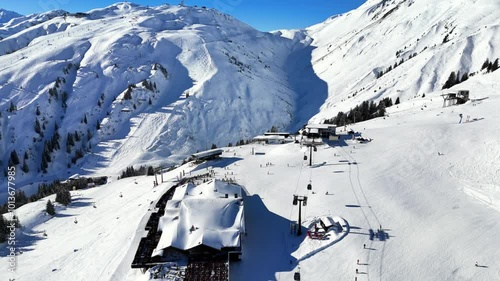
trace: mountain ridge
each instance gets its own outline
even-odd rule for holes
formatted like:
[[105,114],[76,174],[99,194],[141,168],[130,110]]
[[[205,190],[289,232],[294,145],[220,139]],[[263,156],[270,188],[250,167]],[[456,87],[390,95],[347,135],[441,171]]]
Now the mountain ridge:
[[[231,17],[209,9],[166,5],[152,8],[120,4],[80,14],[51,13],[46,20],[15,33],[0,42],[0,50],[5,53],[0,59],[6,67],[0,71],[0,91],[5,98],[0,105],[4,112],[3,128],[1,144],[4,165],[9,162],[9,156],[14,149],[22,156],[27,153],[26,163],[30,171],[18,178],[27,182],[37,175],[46,179],[64,177],[74,173],[117,173],[128,166],[148,162],[167,165],[183,159],[187,154],[210,147],[214,143],[220,146],[248,139],[274,126],[284,129],[307,121],[307,115],[296,117],[296,95],[289,77],[293,69],[285,70],[284,65],[305,60],[301,57],[290,58],[287,53],[306,48],[298,42],[255,30]],[[229,125],[219,126],[211,122],[221,122]],[[11,102],[17,108],[10,113]],[[28,67],[34,61],[39,62],[33,67]],[[163,163],[170,155],[172,160]],[[126,158],[114,158],[122,154]]]
[[8,22],[12,19],[17,18],[22,16],[22,15],[16,12],[3,9],[0,8],[0,24],[2,24]]

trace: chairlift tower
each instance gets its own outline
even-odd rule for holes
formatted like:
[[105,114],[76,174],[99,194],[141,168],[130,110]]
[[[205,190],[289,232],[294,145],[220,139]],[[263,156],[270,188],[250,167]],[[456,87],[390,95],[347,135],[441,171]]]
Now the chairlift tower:
[[313,149],[315,153],[317,150],[317,148],[315,144],[314,145],[314,141],[313,139],[313,143],[309,144],[307,144],[307,148],[308,147],[310,151],[309,160],[309,166],[312,166],[312,155]]
[[299,205],[298,225],[297,236],[301,236],[302,235],[301,224],[301,206],[307,206],[307,196],[302,196],[294,195],[293,201],[293,205]]
[[[312,166],[312,155],[313,149],[315,153],[317,150],[316,144],[314,140],[316,139],[313,137],[311,142],[308,141],[306,144],[310,151],[309,160],[309,166]],[[308,133],[307,137],[309,138],[311,136],[310,129],[310,127]],[[305,155],[304,160],[307,160],[307,158]]]

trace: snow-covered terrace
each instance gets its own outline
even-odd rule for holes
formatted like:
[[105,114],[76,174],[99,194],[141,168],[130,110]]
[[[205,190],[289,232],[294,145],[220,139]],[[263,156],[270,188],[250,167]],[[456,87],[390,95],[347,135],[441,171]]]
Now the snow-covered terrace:
[[161,255],[164,249],[172,247],[179,250],[189,250],[201,244],[217,250],[225,248],[240,248],[240,235],[245,232],[243,199],[241,186],[236,185],[217,180],[212,180],[197,186],[191,183],[178,187],[175,192],[172,199],[168,201],[164,216],[160,218],[158,229],[163,234],[152,256]]

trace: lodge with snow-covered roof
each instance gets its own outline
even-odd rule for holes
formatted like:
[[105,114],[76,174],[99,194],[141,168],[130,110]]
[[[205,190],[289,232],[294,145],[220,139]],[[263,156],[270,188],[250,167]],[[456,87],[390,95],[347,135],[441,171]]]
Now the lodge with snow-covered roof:
[[225,256],[232,260],[239,260],[241,256],[241,236],[245,234],[245,227],[243,198],[244,194],[241,186],[218,180],[211,180],[205,183],[198,185],[190,183],[177,187],[172,198],[167,202],[164,215],[159,220],[157,232],[161,232],[161,236],[153,253],[153,258],[168,256],[170,252],[180,252],[190,257],[203,256]]
[[302,130],[301,134],[306,136],[309,138],[326,138],[330,140],[337,140],[336,127],[335,125],[329,124],[309,124]]

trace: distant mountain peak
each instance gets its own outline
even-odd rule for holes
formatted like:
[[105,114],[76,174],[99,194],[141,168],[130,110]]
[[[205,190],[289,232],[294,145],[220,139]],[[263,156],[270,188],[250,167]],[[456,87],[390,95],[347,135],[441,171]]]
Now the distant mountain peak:
[[22,15],[18,13],[11,11],[3,9],[0,8],[0,23],[5,23],[11,20],[11,19],[21,17]]

